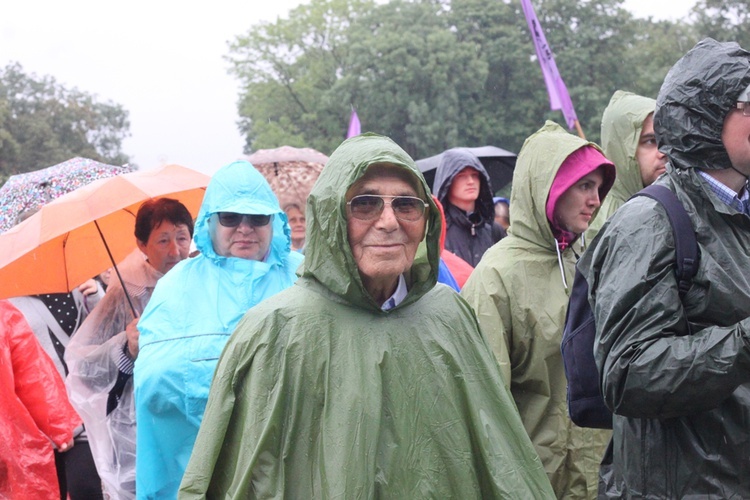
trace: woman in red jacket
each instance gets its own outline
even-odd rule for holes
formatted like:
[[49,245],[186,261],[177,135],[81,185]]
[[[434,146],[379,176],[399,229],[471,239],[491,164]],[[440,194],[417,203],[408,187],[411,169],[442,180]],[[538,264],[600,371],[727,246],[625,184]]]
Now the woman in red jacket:
[[60,496],[53,454],[53,444],[62,452],[72,447],[74,430],[82,421],[68,401],[64,384],[51,360],[43,350],[22,314],[9,301],[1,300],[0,305],[0,409],[0,498],[28,498],[58,500]]

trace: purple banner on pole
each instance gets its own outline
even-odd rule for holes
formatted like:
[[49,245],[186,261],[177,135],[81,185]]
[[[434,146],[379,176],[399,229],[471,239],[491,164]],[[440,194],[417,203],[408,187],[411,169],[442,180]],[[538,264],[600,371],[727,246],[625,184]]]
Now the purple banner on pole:
[[361,134],[361,124],[355,109],[353,107],[351,113],[349,125],[346,138],[350,138]]
[[551,50],[531,4],[529,0],[520,0],[527,21],[548,92],[550,101],[550,109],[555,110],[561,110],[567,123],[569,129],[574,129],[577,118],[568,90],[558,70]]

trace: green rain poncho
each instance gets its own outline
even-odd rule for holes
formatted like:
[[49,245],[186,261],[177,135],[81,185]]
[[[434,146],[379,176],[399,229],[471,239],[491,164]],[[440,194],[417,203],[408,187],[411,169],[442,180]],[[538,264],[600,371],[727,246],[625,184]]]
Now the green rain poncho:
[[558,497],[575,498],[591,498],[596,495],[599,464],[609,439],[610,431],[580,428],[574,425],[567,413],[566,383],[560,347],[569,294],[565,284],[572,287],[575,265],[575,255],[570,247],[563,251],[558,259],[555,236],[545,214],[545,206],[554,178],[563,161],[578,148],[592,144],[568,133],[555,123],[547,122],[540,130],[527,139],[520,153],[514,175],[510,204],[512,208],[508,236],[488,250],[460,293],[475,309],[482,330],[492,347],[517,405],[526,429],[539,454]]
[[617,176],[614,184],[585,234],[585,241],[590,244],[608,218],[633,195],[644,187],[639,165],[636,157],[636,153],[644,120],[655,111],[656,100],[619,90],[614,93],[602,116],[601,137],[603,153],[616,165]]
[[364,289],[347,238],[345,192],[374,163],[388,163],[412,172],[426,194],[429,190],[411,157],[386,137],[368,134],[347,140],[333,153],[308,199],[306,260],[298,284],[251,309],[234,332],[220,359],[199,436],[181,486],[180,498],[338,498],[343,499],[406,498],[550,498],[553,493],[487,345],[483,340],[471,308],[452,290],[436,283],[441,218],[430,200],[427,235],[407,278],[409,292],[403,303],[384,313]]

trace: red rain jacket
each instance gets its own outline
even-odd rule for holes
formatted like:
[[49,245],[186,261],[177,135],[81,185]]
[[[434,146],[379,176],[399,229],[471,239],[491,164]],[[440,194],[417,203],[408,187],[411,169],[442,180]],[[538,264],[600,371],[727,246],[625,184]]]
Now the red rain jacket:
[[432,197],[440,212],[442,223],[442,227],[440,241],[441,258],[445,263],[456,281],[459,287],[462,288],[470,275],[474,268],[468,263],[453,253],[445,249],[446,228],[447,226],[443,206],[434,194]]
[[82,421],[68,401],[64,384],[52,361],[42,349],[28,324],[21,313],[7,301],[1,300],[0,305],[0,498],[60,499],[52,443],[59,446],[72,440],[74,430]]

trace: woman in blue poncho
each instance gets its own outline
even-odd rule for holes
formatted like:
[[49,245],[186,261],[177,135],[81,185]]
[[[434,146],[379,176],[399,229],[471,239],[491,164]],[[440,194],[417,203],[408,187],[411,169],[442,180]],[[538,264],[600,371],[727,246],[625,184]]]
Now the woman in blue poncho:
[[138,432],[136,451],[136,492],[138,498],[174,498],[192,449],[203,414],[214,369],[227,339],[245,312],[260,301],[292,285],[296,278],[295,272],[304,257],[290,250],[290,231],[286,217],[266,180],[247,161],[237,161],[219,170],[210,181],[195,226],[194,240],[201,255],[182,262],[161,279],[138,325],[140,333],[140,351],[135,363],[134,380]]

